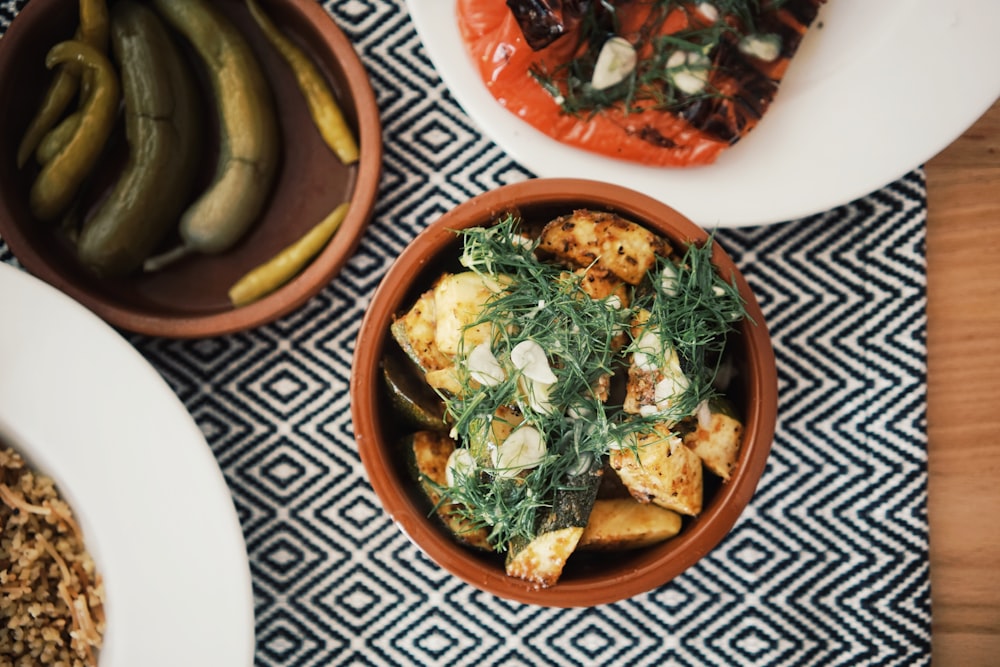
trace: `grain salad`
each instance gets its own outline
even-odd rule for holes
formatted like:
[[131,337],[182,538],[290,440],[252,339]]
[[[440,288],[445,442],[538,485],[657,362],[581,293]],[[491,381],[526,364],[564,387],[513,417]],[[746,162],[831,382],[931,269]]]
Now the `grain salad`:
[[69,667],[88,667],[96,665],[105,625],[103,583],[92,558],[86,550],[81,532],[69,506],[60,496],[52,479],[32,470],[18,453],[7,447],[0,447],[0,521],[3,527],[0,539],[0,662],[11,667],[54,665]]

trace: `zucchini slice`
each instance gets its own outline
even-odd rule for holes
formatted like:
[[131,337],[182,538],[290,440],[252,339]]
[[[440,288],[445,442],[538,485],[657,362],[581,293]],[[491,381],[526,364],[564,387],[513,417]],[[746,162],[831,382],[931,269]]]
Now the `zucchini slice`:
[[412,427],[437,431],[446,431],[448,427],[444,402],[419,376],[419,371],[407,360],[397,353],[390,352],[382,359],[382,368],[384,384],[394,411]]
[[391,334],[401,348],[423,373],[451,366],[451,360],[439,351],[435,343],[437,320],[433,288],[422,294],[407,312],[394,320],[390,327]]
[[412,473],[428,499],[434,507],[436,515],[457,540],[469,546],[485,550],[493,550],[487,540],[487,531],[483,528],[478,528],[471,524],[459,511],[455,504],[443,501],[440,489],[447,485],[446,473],[448,460],[455,447],[455,442],[445,434],[433,431],[424,430],[412,434],[408,439],[408,452],[410,457]]
[[509,546],[505,566],[507,575],[530,582],[542,588],[554,586],[561,576],[569,557],[574,553],[587,525],[600,483],[601,469],[597,469],[567,478],[565,487],[557,491],[552,506],[542,517],[535,537],[531,540],[513,540]]

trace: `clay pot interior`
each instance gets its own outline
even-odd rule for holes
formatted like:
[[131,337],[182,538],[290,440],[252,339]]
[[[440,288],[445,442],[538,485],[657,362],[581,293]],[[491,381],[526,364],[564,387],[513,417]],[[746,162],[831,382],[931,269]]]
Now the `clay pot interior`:
[[636,551],[599,554],[574,554],[558,584],[543,590],[505,575],[501,558],[460,547],[429,514],[430,508],[406,468],[406,458],[398,447],[404,433],[392,416],[383,392],[380,365],[383,355],[395,353],[396,345],[387,331],[394,316],[405,311],[442,271],[457,269],[459,243],[453,230],[491,223],[508,210],[519,213],[525,224],[541,223],[579,207],[616,212],[669,238],[676,245],[705,241],[707,234],[673,209],[638,193],[617,186],[576,179],[536,179],[499,188],[465,202],[432,223],[402,253],[381,282],[368,309],[358,337],[351,381],[352,409],[358,448],[373,488],[399,528],[436,563],[473,586],[507,599],[547,606],[592,606],[626,598],[663,585],[703,557],[728,533],[753,494],[767,458],[774,432],[777,390],[773,353],[758,303],[732,261],[717,244],[713,261],[724,276],[734,276],[755,326],[746,323],[730,344],[736,348],[740,375],[732,397],[744,415],[745,433],[737,471],[728,483],[706,483],[704,512],[696,519],[687,519],[680,535],[664,543]]
[[[366,72],[349,41],[321,6],[307,0],[261,0],[260,4],[284,33],[306,50],[330,84],[360,145],[361,160],[354,165],[343,166],[321,140],[289,67],[270,46],[241,0],[223,0],[213,3],[241,29],[259,59],[273,91],[282,144],[280,169],[263,214],[237,246],[221,254],[192,256],[156,273],[139,273],[122,279],[102,279],[92,274],[77,261],[72,247],[56,225],[39,223],[28,211],[28,193],[38,169],[33,160],[20,171],[16,164],[17,147],[25,128],[35,113],[51,76],[44,66],[46,52],[56,43],[72,36],[76,26],[78,3],[71,0],[33,0],[18,14],[0,42],[0,196],[0,234],[19,261],[30,272],[75,298],[114,326],[144,334],[172,337],[201,337],[229,333],[257,326],[293,311],[330,282],[354,251],[370,218],[380,178],[382,147],[378,109]],[[244,273],[272,257],[345,200],[352,207],[340,230],[313,263],[281,289],[248,306],[235,309],[229,303],[227,290]],[[121,121],[79,202],[83,218],[111,188],[127,150]],[[198,183],[208,183],[214,172],[218,137],[207,84],[190,47],[180,41],[199,76],[208,135]],[[178,242],[175,236],[164,243],[165,250]]]

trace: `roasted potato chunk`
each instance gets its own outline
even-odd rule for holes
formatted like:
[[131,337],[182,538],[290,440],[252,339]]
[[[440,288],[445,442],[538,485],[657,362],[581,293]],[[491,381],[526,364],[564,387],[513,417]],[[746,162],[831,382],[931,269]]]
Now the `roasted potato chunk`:
[[578,545],[579,549],[608,550],[633,549],[651,545],[673,537],[680,531],[682,524],[682,517],[677,513],[650,503],[640,503],[632,498],[619,498],[617,499],[597,499],[593,507],[586,527]]
[[698,422],[694,430],[684,435],[683,440],[684,444],[697,454],[707,469],[724,480],[729,479],[736,465],[742,441],[743,423],[728,411],[719,408],[717,403],[709,406],[710,415],[707,427]]
[[687,515],[695,516],[701,512],[703,496],[703,473],[701,459],[683,443],[680,437],[671,432],[665,426],[656,431],[639,437],[634,447],[627,446],[611,451],[609,461],[632,496],[640,502],[651,502],[661,507]]
[[596,265],[609,271],[622,280],[633,285],[639,284],[656,263],[656,256],[668,257],[672,250],[667,242],[644,228],[613,213],[585,210],[578,210],[569,215],[558,217],[547,224],[541,233],[539,249],[552,254],[560,260],[582,267]]

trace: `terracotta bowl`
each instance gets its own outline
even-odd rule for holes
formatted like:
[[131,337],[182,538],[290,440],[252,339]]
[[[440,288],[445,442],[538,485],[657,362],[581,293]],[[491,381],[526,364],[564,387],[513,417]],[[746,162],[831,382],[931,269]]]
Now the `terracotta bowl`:
[[[287,65],[265,39],[241,0],[219,0],[213,3],[239,27],[257,55],[274,93],[282,143],[280,170],[263,214],[237,246],[219,255],[191,256],[161,271],[112,280],[98,278],[78,263],[71,245],[53,224],[42,224],[28,212],[28,194],[37,170],[33,160],[19,171],[15,157],[22,134],[35,113],[51,76],[43,64],[49,47],[74,35],[79,3],[74,0],[33,0],[16,17],[0,42],[0,233],[25,269],[78,300],[112,325],[138,333],[170,337],[204,337],[244,330],[275,319],[294,310],[328,284],[352,254],[371,216],[380,177],[382,149],[379,114],[367,74],[350,42],[320,5],[310,0],[260,0],[260,4],[281,30],[309,53],[330,84],[360,145],[361,160],[345,167],[323,143]],[[242,308],[232,308],[226,292],[245,272],[271,258],[345,200],[351,202],[350,212],[334,238],[304,271],[269,296]],[[120,131],[110,141],[107,155],[89,182],[83,201],[83,213],[110,188],[126,148]],[[200,178],[207,183],[214,170],[216,142],[207,140]],[[215,117],[206,109],[210,140]]]
[[775,362],[769,336],[757,301],[731,259],[716,243],[713,260],[722,275],[735,279],[754,325],[745,322],[732,342],[739,374],[729,394],[744,417],[745,434],[736,470],[727,483],[706,484],[704,510],[696,519],[686,519],[680,534],[669,541],[639,550],[609,553],[578,567],[571,558],[558,584],[542,590],[505,574],[501,558],[468,550],[453,540],[442,528],[408,472],[399,441],[403,433],[388,404],[382,384],[381,359],[393,342],[388,329],[395,316],[405,311],[439,274],[446,270],[455,270],[460,245],[454,230],[490,224],[506,211],[517,210],[526,224],[545,221],[581,207],[618,213],[668,238],[676,247],[706,240],[706,232],[669,207],[646,196],[618,186],[574,179],[537,179],[506,186],[471,199],[437,219],[404,250],[382,280],[367,311],[358,336],[351,381],[353,424],[361,457],[374,490],[397,526],[437,564],[475,587],[504,598],[545,606],[591,606],[627,598],[667,583],[712,550],[730,530],[752,496],[766,463],[775,427],[777,394]]

